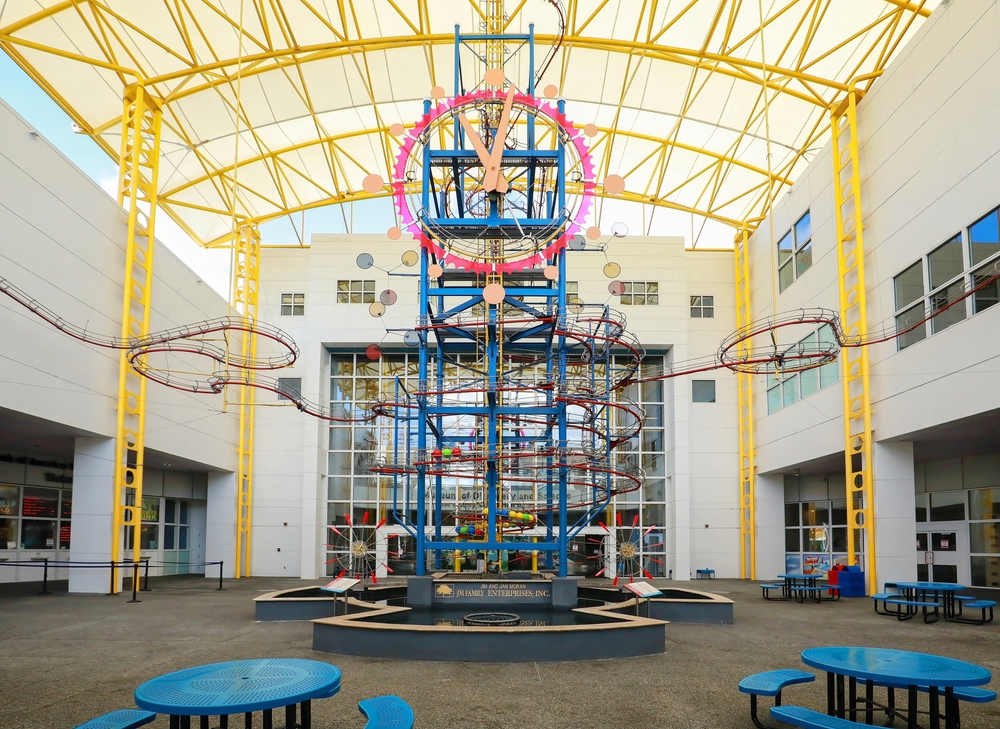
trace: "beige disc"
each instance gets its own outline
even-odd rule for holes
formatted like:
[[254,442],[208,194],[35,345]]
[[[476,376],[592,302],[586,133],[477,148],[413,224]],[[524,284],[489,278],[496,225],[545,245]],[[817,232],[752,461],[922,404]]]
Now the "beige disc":
[[444,271],[442,266],[438,264],[432,264],[428,266],[428,276],[433,279],[437,279],[441,277]]
[[601,231],[599,227],[595,226],[592,226],[587,229],[586,234],[587,238],[591,240],[597,240],[601,235]]
[[500,284],[494,282],[486,286],[483,291],[483,298],[487,303],[496,305],[501,303],[505,297],[505,288]]
[[408,250],[403,253],[401,257],[401,261],[405,266],[410,267],[414,266],[419,260],[419,256],[417,252],[413,250]]
[[383,178],[376,173],[371,173],[364,178],[362,182],[362,186],[365,191],[371,194],[381,191],[385,184]]
[[402,233],[401,228],[394,226],[387,229],[387,237],[391,240],[397,240],[401,237]]
[[546,279],[554,281],[558,279],[558,267],[554,266],[546,266],[543,271],[543,275],[544,275]]
[[584,134],[588,137],[595,137],[599,131],[598,127],[594,124],[591,123],[584,126]]
[[487,70],[484,79],[486,85],[491,86],[499,87],[503,85],[506,78],[503,70],[495,68]]
[[573,297],[567,301],[569,310],[574,314],[578,314],[582,313],[583,309],[583,300],[577,297]]
[[621,266],[614,262],[609,262],[604,266],[603,271],[604,275],[608,278],[612,278],[613,279],[620,275],[621,271]]
[[559,92],[558,87],[554,84],[550,84],[545,86],[543,92],[546,98],[553,99],[557,97]]
[[405,128],[403,124],[397,122],[391,125],[389,129],[390,134],[397,137],[403,135],[405,132]]
[[604,181],[604,187],[606,192],[613,195],[621,194],[625,189],[625,182],[622,176],[615,174],[609,174]]
[[386,307],[383,303],[379,302],[375,302],[370,305],[369,309],[369,313],[374,317],[381,317],[386,311]]
[[430,96],[434,99],[442,99],[446,96],[446,92],[444,88],[440,86],[436,86],[431,89]]

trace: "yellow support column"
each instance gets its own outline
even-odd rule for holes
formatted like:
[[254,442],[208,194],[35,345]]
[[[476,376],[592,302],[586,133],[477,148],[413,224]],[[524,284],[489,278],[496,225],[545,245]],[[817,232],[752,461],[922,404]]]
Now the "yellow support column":
[[[755,462],[752,374],[737,372],[738,396],[740,495],[740,534],[741,578],[756,579],[755,540]],[[736,303],[736,323],[738,331],[747,327],[751,322],[749,252],[749,229],[744,225],[734,244]],[[749,342],[741,342],[737,353],[742,359],[749,356]]]
[[[254,396],[255,388],[247,384],[240,387],[240,406],[238,448],[237,494],[237,523],[235,577],[250,576],[254,426]],[[259,269],[260,257],[260,235],[256,225],[240,224],[236,238],[235,264],[233,274],[233,306],[247,325],[256,323],[258,314]],[[255,359],[257,339],[256,334],[245,331],[241,338],[241,356],[245,362]],[[247,368],[243,373],[243,380],[248,383],[253,382],[253,370]]]
[[[160,104],[139,84],[126,89],[123,114],[118,203],[128,211],[128,224],[121,336],[123,340],[133,340],[149,334],[153,256],[161,118]],[[115,472],[111,560],[118,563],[122,556],[125,538],[131,528],[133,562],[138,562],[140,555],[140,535],[143,475],[146,392],[147,381],[130,366],[125,349],[120,354],[116,436]],[[117,580],[112,579],[111,592],[118,593]]]
[[[832,109],[832,124],[835,203],[841,325],[848,343],[862,341],[867,334],[866,298],[857,116],[857,104],[862,94],[852,84],[846,98]],[[866,346],[843,347],[841,359],[844,407],[845,459],[848,517],[848,563],[854,565],[858,555],[863,555],[869,588],[877,586],[874,533],[871,404],[868,355]]]

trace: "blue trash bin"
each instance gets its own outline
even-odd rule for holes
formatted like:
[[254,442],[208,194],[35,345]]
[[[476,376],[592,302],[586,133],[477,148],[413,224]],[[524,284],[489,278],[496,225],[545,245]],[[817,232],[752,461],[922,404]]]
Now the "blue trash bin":
[[865,581],[865,573],[857,566],[848,566],[845,571],[840,572],[838,578],[840,593],[842,597],[866,597]]

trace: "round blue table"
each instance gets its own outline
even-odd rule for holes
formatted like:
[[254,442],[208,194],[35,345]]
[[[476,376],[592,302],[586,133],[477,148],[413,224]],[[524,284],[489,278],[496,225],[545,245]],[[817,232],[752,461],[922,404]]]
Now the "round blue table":
[[[825,598],[822,598],[822,591],[817,589],[817,582],[824,576],[817,573],[808,574],[796,573],[778,574],[778,578],[784,580],[785,586],[783,591],[787,600],[795,597],[800,604],[808,597],[812,597],[815,602],[820,602]],[[829,590],[831,599],[839,599],[839,591],[834,587]],[[804,585],[799,585],[800,580]],[[802,587],[807,589],[800,589]]]
[[827,672],[828,714],[845,718],[844,677],[850,679],[850,693],[848,707],[851,720],[856,720],[856,682],[861,679],[866,685],[866,723],[872,724],[873,701],[872,692],[874,685],[890,687],[907,687],[909,694],[907,718],[910,727],[916,727],[918,689],[927,688],[930,698],[931,729],[939,727],[938,695],[941,688],[945,691],[945,726],[952,729],[958,726],[958,701],[953,698],[953,688],[960,686],[976,686],[989,683],[991,675],[988,670],[980,666],[955,659],[927,654],[889,649],[835,646],[807,649],[801,654],[804,664]]
[[168,715],[171,729],[189,729],[192,716],[200,717],[200,726],[208,729],[210,716],[220,716],[220,727],[227,727],[230,714],[245,714],[245,728],[251,729],[253,712],[262,711],[264,729],[272,729],[272,711],[277,708],[285,708],[285,723],[288,728],[296,726],[296,705],[301,705],[301,728],[311,728],[311,699],[330,698],[339,691],[341,671],[333,665],[312,660],[271,658],[246,660],[204,665],[167,674],[147,681],[135,689],[135,702],[140,708]]

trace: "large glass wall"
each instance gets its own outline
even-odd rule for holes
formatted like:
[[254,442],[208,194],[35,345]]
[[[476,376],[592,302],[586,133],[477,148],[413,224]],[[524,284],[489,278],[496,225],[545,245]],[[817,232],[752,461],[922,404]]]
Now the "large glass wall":
[[[394,477],[371,475],[370,468],[375,462],[392,463],[398,450],[401,462],[410,463],[416,454],[415,432],[408,440],[404,425],[384,416],[370,423],[330,423],[329,432],[327,523],[341,528],[350,519],[355,539],[375,542],[374,526],[384,521],[382,536],[395,534],[388,541],[388,565],[396,575],[415,572],[414,540],[406,535],[396,516],[408,513],[415,522],[416,478]],[[600,570],[611,547],[602,523],[606,524],[617,542],[635,542],[641,556],[641,569],[655,576],[665,575],[664,521],[666,496],[664,387],[661,381],[630,386],[621,394],[640,404],[645,412],[645,430],[618,448],[616,465],[642,468],[647,479],[641,489],[615,497],[612,507],[597,514],[586,528],[590,539],[574,540],[569,557],[571,574],[593,574]],[[400,400],[417,390],[417,353],[385,353],[379,361],[371,361],[363,354],[331,353],[331,407],[349,413],[362,414],[375,399]],[[514,458],[502,489],[503,504],[538,515],[540,522],[558,528],[558,514],[548,511],[545,489],[531,480],[533,454],[529,444],[524,445],[524,460]],[[482,495],[465,480],[442,477],[441,525],[445,536],[455,527],[454,513],[473,508]],[[584,502],[591,502],[601,491],[580,485],[570,489],[569,523],[574,524],[585,515]],[[347,536],[328,530],[329,544],[334,546],[328,555],[327,574],[336,574],[341,567],[336,556],[346,548]],[[459,445],[466,453],[475,448],[478,436],[475,419],[469,416],[469,422],[452,422],[453,432],[468,433],[469,442]],[[445,388],[458,386],[462,358],[443,364]],[[523,371],[520,377],[544,381],[546,374],[543,365]],[[538,424],[516,424],[514,436],[534,436]],[[662,371],[662,357],[646,357],[644,366],[653,371]],[[586,366],[569,367],[569,378],[585,378]],[[434,528],[437,515],[427,508],[427,528]],[[468,394],[471,405],[480,395]]]
[[835,499],[818,501],[785,503],[785,534],[786,572],[797,574],[816,574],[824,577],[834,565],[846,565],[848,545],[847,524],[847,499]]

